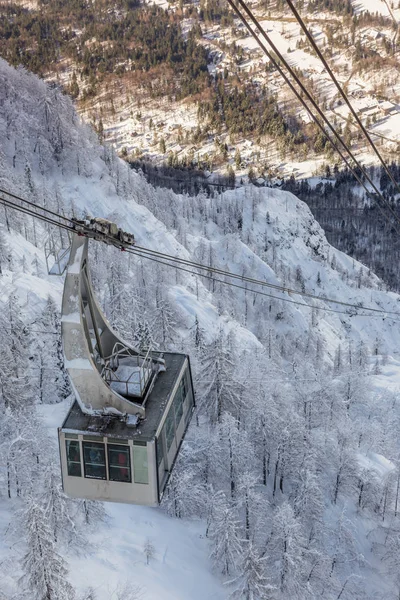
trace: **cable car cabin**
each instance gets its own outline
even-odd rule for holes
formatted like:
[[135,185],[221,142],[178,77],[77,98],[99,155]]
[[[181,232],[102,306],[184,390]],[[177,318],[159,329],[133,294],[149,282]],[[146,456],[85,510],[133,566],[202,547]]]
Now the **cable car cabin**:
[[191,417],[194,402],[189,361],[185,354],[164,354],[166,371],[158,374],[156,381],[147,401],[145,418],[141,421],[135,417],[111,415],[95,416],[83,413],[76,400],[72,406],[59,432],[60,451],[64,492],[71,496],[100,500],[126,502],[154,506],[160,501]]
[[94,297],[88,269],[88,239],[74,234],[64,289],[62,308],[62,335],[65,364],[75,395],[75,399],[59,432],[60,459],[64,492],[73,497],[156,506],[160,502],[193,412],[194,397],[189,357],[180,353],[141,352],[120,339],[107,322]]

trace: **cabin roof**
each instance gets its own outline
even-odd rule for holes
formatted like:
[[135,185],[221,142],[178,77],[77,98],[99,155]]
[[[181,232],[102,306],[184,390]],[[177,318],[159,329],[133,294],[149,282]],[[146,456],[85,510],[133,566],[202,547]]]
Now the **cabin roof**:
[[165,361],[166,371],[158,373],[154,386],[146,403],[145,410],[145,419],[136,427],[128,427],[125,421],[114,415],[98,416],[83,413],[77,401],[73,403],[62,426],[62,430],[87,435],[111,437],[125,439],[135,439],[145,441],[149,441],[153,439],[164,412],[172,391],[178,378],[187,356],[179,353],[164,353],[163,357]]

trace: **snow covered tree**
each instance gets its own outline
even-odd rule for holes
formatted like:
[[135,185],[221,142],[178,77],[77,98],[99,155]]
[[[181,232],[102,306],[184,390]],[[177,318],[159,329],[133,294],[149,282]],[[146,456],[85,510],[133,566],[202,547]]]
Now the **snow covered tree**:
[[251,542],[248,542],[244,551],[240,567],[240,575],[237,579],[233,581],[234,589],[230,596],[232,599],[257,600],[269,600],[275,597],[273,593],[276,589],[269,581],[265,574],[267,558],[261,555]]
[[[62,489],[58,465],[56,466],[51,462],[44,468],[42,463],[42,484],[45,494],[45,502],[44,509],[48,526],[52,533],[56,544],[62,540],[77,547],[84,543],[83,537],[74,520],[76,512],[77,501],[71,499],[66,496]],[[55,447],[52,452],[55,454]]]
[[26,505],[23,517],[27,540],[27,551],[24,556],[22,563],[25,574],[22,578],[23,585],[28,589],[33,600],[73,600],[75,596],[74,591],[67,579],[67,568],[61,556],[56,552],[52,534],[46,518],[45,511],[36,498],[31,496],[26,499]]
[[139,321],[136,329],[134,335],[134,344],[138,347],[141,352],[145,352],[150,348],[157,348],[157,345],[155,341],[155,337],[152,332],[153,328],[146,319]]
[[239,427],[239,423],[233,416],[228,413],[224,413],[221,418],[221,422],[217,426],[213,450],[214,457],[210,469],[214,469],[214,478],[218,483],[218,487],[224,486],[226,491],[230,491],[232,500],[235,496],[240,476],[246,471],[252,471],[252,462],[253,450],[246,431]]
[[38,372],[38,378],[37,382],[39,399],[40,403],[56,403],[66,398],[71,392],[68,377],[64,366],[64,362],[61,339],[61,325],[60,318],[53,299],[49,296],[42,314],[36,322],[48,333],[38,340],[38,352],[36,361]]
[[267,546],[266,555],[271,566],[271,576],[274,572],[274,577],[272,581],[279,588],[283,598],[289,598],[292,600],[301,600],[303,592],[303,579],[302,570],[304,567],[304,555],[305,541],[303,535],[301,524],[294,514],[293,510],[287,501],[275,511],[272,520],[273,526],[269,542]]
[[83,515],[85,525],[91,526],[100,521],[104,521],[106,517],[104,503],[96,501],[86,499],[81,501],[80,505]]
[[344,430],[338,433],[337,447],[332,450],[333,493],[332,497],[335,505],[337,503],[339,492],[350,492],[355,491],[357,479],[357,468],[354,455],[351,448],[351,432]]
[[264,516],[268,508],[268,502],[258,489],[259,482],[257,476],[246,470],[240,474],[237,489],[237,505],[244,513],[244,523],[245,537],[246,541],[258,538],[257,534],[265,527]]
[[94,588],[90,586],[91,587],[88,587],[80,597],[79,600],[97,600],[97,596]]
[[178,518],[195,516],[199,516],[204,514],[207,502],[206,489],[203,481],[198,477],[199,473],[197,465],[195,467],[189,457],[186,460],[187,447],[182,450],[182,454],[175,468],[173,476],[169,483],[165,497],[164,504],[168,512]]
[[156,300],[154,315],[153,325],[155,333],[156,341],[160,347],[167,348],[174,342],[176,335],[177,319],[171,303],[166,295],[162,290],[161,286],[156,286],[156,292],[155,296]]
[[239,419],[242,402],[241,397],[241,383],[235,378],[235,362],[233,358],[233,354],[228,337],[224,335],[222,329],[220,329],[213,343],[206,346],[203,355],[200,359],[199,372],[196,379],[198,386],[198,398],[200,410],[207,414],[212,422],[221,422],[222,414],[226,411],[231,412]]
[[28,405],[24,412],[14,413],[10,410],[5,411],[0,422],[0,431],[5,434],[0,443],[0,454],[6,467],[6,481],[8,497],[25,495],[31,492],[35,481],[39,480],[40,470],[39,458],[43,455],[42,443],[43,437],[43,431],[34,409]]
[[297,483],[294,493],[293,505],[295,517],[301,519],[304,525],[304,529],[307,534],[307,547],[317,537],[319,537],[323,523],[324,496],[312,456],[306,456],[303,464],[299,472]]
[[195,323],[192,329],[193,339],[193,344],[195,348],[197,353],[201,353],[204,349],[205,343],[205,331],[201,326],[197,315],[196,313],[195,319]]
[[142,589],[138,586],[131,583],[131,582],[126,581],[119,584],[117,588],[111,597],[111,600],[141,600],[143,597]]
[[213,517],[209,535],[212,545],[211,558],[215,567],[219,569],[223,575],[228,575],[234,572],[238,566],[241,553],[242,542],[240,536],[239,522],[234,510],[223,495],[220,495],[213,511]]
[[146,560],[146,564],[149,565],[150,561],[155,557],[155,548],[153,542],[149,539],[151,538],[147,538],[143,546],[143,552],[145,556]]
[[330,558],[330,576],[336,575],[338,570],[340,571],[342,567],[346,567],[349,561],[353,562],[357,560],[362,561],[363,557],[357,552],[357,545],[356,532],[353,523],[346,515],[343,509],[335,522],[331,524],[330,528],[325,530],[325,535],[329,535]]

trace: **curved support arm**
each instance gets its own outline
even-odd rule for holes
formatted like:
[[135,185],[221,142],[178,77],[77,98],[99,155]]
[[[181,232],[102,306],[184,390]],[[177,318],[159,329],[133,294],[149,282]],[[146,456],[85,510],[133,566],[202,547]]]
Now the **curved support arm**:
[[[143,418],[145,414],[142,395],[132,399],[128,399],[111,388],[101,375],[108,358],[112,355],[116,344],[121,344],[126,350],[128,358],[136,359],[140,373],[142,356],[138,350],[127,345],[113,330],[98,305],[93,292],[88,265],[88,238],[74,234],[72,241],[70,257],[64,287],[62,306],[62,335],[65,364],[74,392],[83,412],[91,414],[110,413],[135,414]],[[147,363],[154,379],[163,360],[157,357]]]

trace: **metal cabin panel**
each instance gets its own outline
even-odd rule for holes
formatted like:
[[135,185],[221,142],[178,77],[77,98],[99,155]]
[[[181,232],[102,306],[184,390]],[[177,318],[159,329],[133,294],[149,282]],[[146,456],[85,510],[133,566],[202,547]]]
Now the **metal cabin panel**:
[[[129,445],[131,452],[131,464],[132,482],[111,481],[108,477],[108,463],[106,471],[107,479],[99,479],[86,477],[83,455],[83,435],[79,434],[78,439],[80,450],[81,476],[72,476],[68,474],[68,465],[66,449],[66,433],[59,429],[59,443],[63,490],[69,496],[75,498],[84,498],[92,500],[126,503],[149,506],[158,506],[158,496],[155,451],[155,443],[146,443],[148,470],[148,483],[138,483],[134,482],[133,450],[132,441]],[[99,436],[98,441],[103,444],[103,438]]]
[[90,338],[90,331],[93,327],[93,323],[90,317],[85,316],[84,305],[90,295],[90,304],[97,327],[94,333],[102,348],[105,355],[110,354],[115,343],[122,341],[113,331],[100,309],[93,295],[87,263],[88,253],[88,241],[86,237],[74,235],[72,244],[69,264],[64,287],[62,306],[62,331],[63,347],[65,358],[65,366],[69,375],[73,389],[83,411],[113,409],[123,413],[144,415],[145,411],[141,405],[125,398],[112,390],[104,381],[100,374],[98,364],[96,364]]
[[[59,444],[63,486],[65,492],[71,497],[154,506],[158,505],[175,462],[192,414],[194,397],[188,356],[178,353],[164,353],[148,351],[146,356],[127,344],[112,330],[94,297],[88,266],[88,238],[74,234],[62,300],[62,335],[65,364],[76,398],[59,430]],[[157,440],[162,439],[164,461],[159,466]]]
[[[164,411],[163,417],[160,421],[156,436],[158,443],[158,452],[162,452],[162,457],[157,455],[157,470],[159,501],[161,502],[162,497],[171,475],[182,444],[192,417],[195,404],[194,391],[193,387],[189,357],[187,356],[179,377],[176,382]],[[186,387],[186,393],[182,401],[182,412],[177,416],[175,409],[174,402],[180,386],[184,379]],[[174,434],[172,442],[169,447],[167,438],[168,420],[174,418]]]

